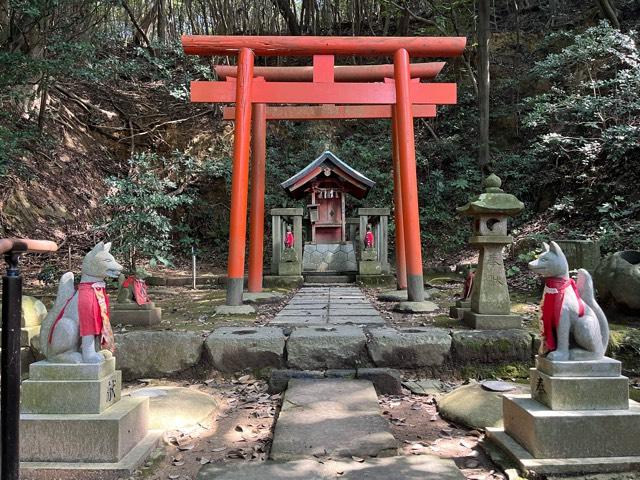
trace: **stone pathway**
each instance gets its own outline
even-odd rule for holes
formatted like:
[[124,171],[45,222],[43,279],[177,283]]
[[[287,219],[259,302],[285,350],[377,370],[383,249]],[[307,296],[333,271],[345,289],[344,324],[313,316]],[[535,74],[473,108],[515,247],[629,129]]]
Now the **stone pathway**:
[[269,324],[273,325],[297,327],[302,326],[319,326],[352,324],[357,325],[384,325],[384,320],[379,313],[367,299],[359,288],[350,286],[305,286],[299,290],[284,309],[280,311]]
[[276,424],[270,457],[275,461],[295,460],[310,456],[348,457],[393,456],[397,454],[398,445],[390,430],[387,420],[380,414],[377,396],[372,383],[366,380],[325,379],[321,380],[291,379],[285,394],[281,411]]
[[392,434],[387,420],[381,415],[377,397],[372,383],[366,380],[327,379],[321,380],[291,379],[283,400],[283,405],[276,424],[270,455],[271,460],[264,463],[238,466],[206,466],[199,472],[198,480],[255,480],[259,479],[284,480],[319,480],[343,478],[355,480],[463,480],[464,477],[453,461],[430,455],[408,456],[398,456],[398,442]]

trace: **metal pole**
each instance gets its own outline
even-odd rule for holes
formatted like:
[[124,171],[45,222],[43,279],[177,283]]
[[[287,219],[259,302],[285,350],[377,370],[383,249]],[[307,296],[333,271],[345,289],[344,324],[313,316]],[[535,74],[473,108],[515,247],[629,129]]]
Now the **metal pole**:
[[193,287],[194,291],[197,288],[196,283],[196,260],[195,249],[192,245],[191,249],[192,257],[192,269],[193,283]]
[[20,386],[21,372],[20,343],[22,287],[22,278],[18,267],[19,253],[10,253],[4,256],[8,266],[6,273],[3,277],[2,306],[2,336],[1,340],[2,348],[1,356],[0,387],[1,394],[0,403],[1,418],[0,429],[2,441],[1,462],[1,479],[6,480],[19,480],[19,431],[20,409]]

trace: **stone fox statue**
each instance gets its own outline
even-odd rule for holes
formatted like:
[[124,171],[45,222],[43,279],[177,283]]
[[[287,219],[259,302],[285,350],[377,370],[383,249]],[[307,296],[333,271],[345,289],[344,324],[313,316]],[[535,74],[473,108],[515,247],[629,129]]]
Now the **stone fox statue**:
[[[110,356],[114,348],[112,331],[109,323],[108,298],[105,289],[104,279],[108,277],[117,278],[123,268],[110,253],[111,244],[100,242],[85,256],[82,265],[82,275],[77,291],[74,287],[74,276],[72,272],[65,273],[61,278],[55,303],[42,324],[40,338],[42,352],[51,363],[99,363]],[[96,351],[96,338],[105,349]]]
[[609,329],[606,317],[595,299],[591,275],[585,269],[578,269],[577,282],[570,278],[567,259],[557,243],[551,241],[551,245],[544,244],[545,251],[535,260],[529,263],[529,268],[546,279],[542,307],[542,324],[544,341],[540,349],[548,352],[547,359],[554,361],[583,360],[596,360],[603,357],[607,347],[609,338]]

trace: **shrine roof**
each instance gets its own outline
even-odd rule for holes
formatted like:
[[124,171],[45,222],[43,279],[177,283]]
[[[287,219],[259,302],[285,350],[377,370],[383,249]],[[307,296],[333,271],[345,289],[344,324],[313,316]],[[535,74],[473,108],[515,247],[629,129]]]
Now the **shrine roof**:
[[291,196],[295,198],[299,198],[305,195],[306,191],[304,187],[317,178],[323,171],[325,166],[330,168],[345,185],[345,191],[359,199],[364,198],[376,183],[364,175],[351,167],[330,151],[325,151],[317,158],[296,174],[287,180],[281,183],[281,187]]

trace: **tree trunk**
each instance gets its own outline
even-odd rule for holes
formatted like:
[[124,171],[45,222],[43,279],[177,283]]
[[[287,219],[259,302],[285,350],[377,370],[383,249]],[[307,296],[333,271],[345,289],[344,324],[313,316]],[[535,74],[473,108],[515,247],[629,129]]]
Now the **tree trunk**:
[[301,35],[300,26],[296,17],[295,12],[291,8],[289,0],[272,0],[274,4],[279,10],[281,14],[286,21],[291,35]]
[[620,29],[620,25],[619,21],[617,17],[616,10],[613,4],[612,5],[612,0],[596,0],[597,3],[604,17],[608,20],[612,27],[617,28],[615,29]]
[[478,24],[477,28],[478,44],[478,73],[479,93],[478,97],[479,103],[479,166],[483,174],[489,173],[491,163],[489,145],[489,111],[490,89],[489,52],[490,20],[490,0],[479,0],[478,5]]

